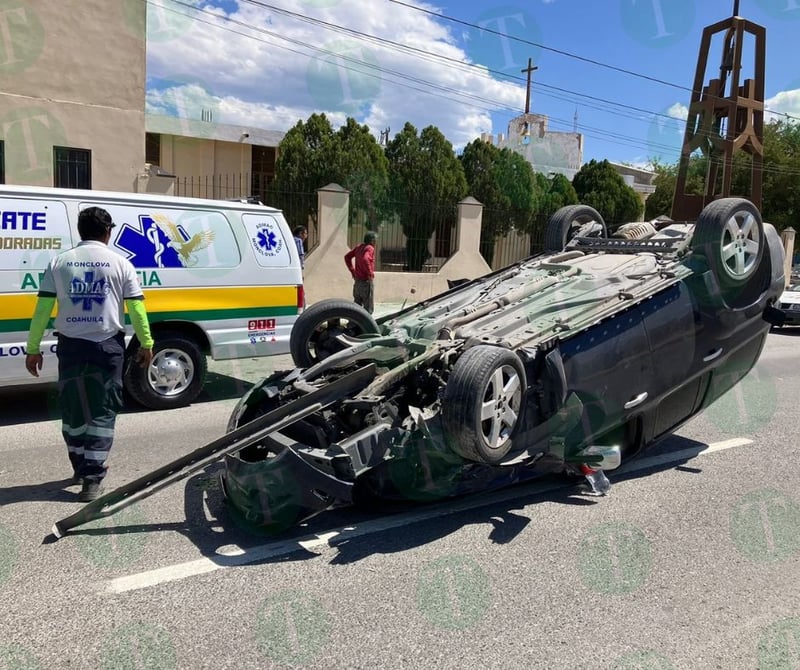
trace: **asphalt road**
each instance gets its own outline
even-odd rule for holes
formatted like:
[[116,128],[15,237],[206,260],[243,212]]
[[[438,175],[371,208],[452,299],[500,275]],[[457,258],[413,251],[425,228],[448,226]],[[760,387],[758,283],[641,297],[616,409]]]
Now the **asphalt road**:
[[[56,419],[52,390],[39,388],[0,396],[0,668],[325,668],[601,668],[605,669],[800,668],[800,462],[797,458],[800,332],[771,333],[759,366],[734,390],[643,459],[612,475],[613,493],[604,499],[580,497],[564,480],[550,480],[442,504],[398,510],[329,511],[284,537],[253,536],[237,527],[222,507],[214,466],[112,517],[82,528],[55,543],[42,543],[55,521],[77,510],[76,489],[63,480],[70,472]],[[192,407],[165,412],[126,412],[119,419],[108,484],[113,488],[221,435],[234,401],[254,378],[287,363],[287,358],[214,364],[206,396]]]

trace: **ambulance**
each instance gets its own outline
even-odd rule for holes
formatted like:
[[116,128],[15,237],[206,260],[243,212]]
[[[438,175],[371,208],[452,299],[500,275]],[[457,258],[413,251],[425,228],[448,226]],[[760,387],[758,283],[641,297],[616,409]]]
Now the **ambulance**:
[[[76,230],[79,210],[98,205],[109,211],[115,224],[109,247],[132,262],[137,272],[155,341],[153,364],[147,369],[125,362],[124,387],[137,402],[151,409],[166,409],[190,404],[202,390],[207,371],[207,356],[221,360],[288,353],[290,331],[305,302],[299,255],[287,222],[279,210],[247,202],[181,198],[157,195],[0,185],[0,387],[9,387],[57,380],[57,337],[51,321],[40,346],[45,359],[41,376],[35,379],[24,369],[25,345],[39,287],[49,259],[81,241]],[[128,325],[128,351],[133,353],[138,346]]]

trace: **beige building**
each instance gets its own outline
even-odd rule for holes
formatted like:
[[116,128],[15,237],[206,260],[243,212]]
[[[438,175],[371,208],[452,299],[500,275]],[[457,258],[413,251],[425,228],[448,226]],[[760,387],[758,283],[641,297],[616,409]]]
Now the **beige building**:
[[620,174],[627,185],[632,187],[641,200],[643,205],[656,188],[653,182],[656,176],[654,172],[628,165],[618,163],[610,162],[610,165]]
[[144,97],[145,89],[145,2],[97,0],[11,0],[0,4],[0,140],[2,144],[2,178],[5,183],[134,191],[145,161],[144,135],[145,131]]
[[140,0],[9,0],[0,3],[0,182],[26,185],[68,187],[129,192],[146,191],[213,198],[263,196],[267,184],[274,178],[276,148],[285,133],[215,123],[208,109],[180,107],[183,118],[145,114],[146,52],[145,30],[147,2]]
[[266,186],[274,179],[278,145],[284,136],[285,132],[214,123],[213,119],[201,120],[149,114],[145,117],[146,131],[146,162],[149,166],[149,179],[140,180],[140,189],[180,195],[211,198],[226,198],[255,196],[263,200]]
[[[508,148],[523,156],[533,167],[535,171],[549,176],[556,173],[564,174],[570,181],[580,168],[583,161],[583,135],[575,132],[548,131],[548,117],[540,114],[529,113],[520,115],[509,122],[507,135],[498,134],[495,144],[500,148]],[[483,135],[482,139],[493,142],[491,135]]]

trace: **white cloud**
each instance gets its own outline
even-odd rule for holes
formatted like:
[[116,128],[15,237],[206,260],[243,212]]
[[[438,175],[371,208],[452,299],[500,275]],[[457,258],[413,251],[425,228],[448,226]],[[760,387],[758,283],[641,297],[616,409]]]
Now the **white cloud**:
[[765,115],[766,119],[770,120],[787,114],[796,118],[800,117],[800,89],[794,89],[792,90],[782,91],[765,101],[765,107],[768,111]]
[[676,102],[666,110],[667,115],[673,118],[685,121],[688,117],[688,107],[684,104]]
[[[199,12],[183,33],[171,39],[148,42],[148,111],[163,113],[169,106],[165,91],[174,95],[187,82],[194,83],[190,99],[196,102],[183,112],[199,116],[198,104],[214,107],[214,122],[260,127],[269,130],[286,130],[314,112],[325,112],[337,128],[349,115],[368,125],[376,135],[387,126],[397,133],[408,120],[419,129],[429,125],[437,126],[455,146],[463,146],[491,127],[491,109],[517,110],[523,107],[525,87],[491,79],[483,68],[469,67],[469,59],[446,26],[426,14],[392,3],[370,3],[368,12],[361,0],[317,3],[300,0],[284,0],[282,7],[299,14],[380,38],[369,40],[275,12],[241,0],[229,16],[217,7],[212,13]],[[388,44],[386,40],[417,49],[424,53]],[[432,57],[434,53],[453,60]],[[206,92],[197,94],[197,84]]]

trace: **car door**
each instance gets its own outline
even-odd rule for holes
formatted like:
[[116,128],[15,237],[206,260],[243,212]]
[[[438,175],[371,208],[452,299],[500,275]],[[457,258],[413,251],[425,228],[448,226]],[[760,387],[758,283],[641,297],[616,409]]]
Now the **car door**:
[[652,396],[653,371],[650,348],[639,306],[633,306],[563,342],[560,347],[569,392],[577,394],[584,406],[582,422],[568,438],[573,445],[579,442],[588,444],[600,436],[624,424],[634,415],[644,410]]
[[651,423],[647,427],[647,438],[656,437],[667,432],[689,418],[697,409],[701,392],[708,380],[701,375],[704,365],[703,360],[716,354],[710,343],[705,351],[702,347],[702,325],[693,304],[689,288],[681,282],[651,297],[640,306],[652,356],[653,376],[651,388],[655,405]]

